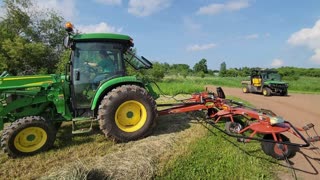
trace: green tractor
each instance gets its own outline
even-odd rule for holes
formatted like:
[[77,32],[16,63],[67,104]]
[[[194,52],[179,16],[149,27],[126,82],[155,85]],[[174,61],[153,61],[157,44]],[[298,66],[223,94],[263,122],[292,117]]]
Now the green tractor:
[[[14,76],[3,73],[0,78],[0,131],[2,129],[1,146],[5,153],[12,157],[32,155],[48,149],[53,146],[57,132],[62,122],[68,121],[72,122],[72,133],[82,133],[91,131],[93,121],[98,121],[100,128],[106,137],[122,142],[134,140],[144,137],[150,133],[155,124],[157,113],[155,99],[159,97],[153,90],[150,84],[134,76],[128,76],[126,72],[126,66],[130,65],[137,70],[152,68],[152,63],[143,57],[139,57],[132,51],[133,43],[131,38],[127,35],[100,33],[82,34],[74,33],[72,24],[67,22],[66,27],[68,34],[64,41],[65,47],[71,49],[70,60],[66,67],[65,74]],[[76,122],[90,120],[91,126],[84,130],[76,128]],[[101,54],[105,55],[102,59]],[[7,125],[4,123],[12,123]]]
[[242,86],[242,89],[244,93],[261,93],[265,96],[277,95],[286,96],[288,95],[288,83],[281,81],[281,77],[276,70],[253,70],[251,74],[250,79],[249,81],[243,81],[241,82]]

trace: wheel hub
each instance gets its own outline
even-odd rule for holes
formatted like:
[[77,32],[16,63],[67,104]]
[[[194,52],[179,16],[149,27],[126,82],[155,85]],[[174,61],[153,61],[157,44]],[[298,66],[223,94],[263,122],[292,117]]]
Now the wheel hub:
[[145,123],[147,119],[147,113],[146,109],[143,104],[139,102],[134,100],[130,100],[123,103],[119,106],[115,114],[115,120],[117,127],[126,132],[133,132],[139,130]]
[[14,145],[16,149],[22,152],[33,152],[39,149],[46,143],[47,139],[47,135],[44,129],[37,127],[29,127],[24,129],[18,133],[14,140]]

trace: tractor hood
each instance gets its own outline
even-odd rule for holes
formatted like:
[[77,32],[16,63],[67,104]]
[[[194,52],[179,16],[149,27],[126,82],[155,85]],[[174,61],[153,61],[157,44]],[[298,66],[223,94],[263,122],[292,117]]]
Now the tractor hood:
[[265,81],[264,83],[269,85],[270,84],[276,84],[287,85],[288,83],[280,81],[275,81],[271,80],[269,81]]
[[46,88],[50,86],[52,84],[59,81],[59,76],[55,75],[32,75],[30,76],[13,76],[1,77],[0,80],[0,90],[6,90],[24,88],[38,87],[42,87]]

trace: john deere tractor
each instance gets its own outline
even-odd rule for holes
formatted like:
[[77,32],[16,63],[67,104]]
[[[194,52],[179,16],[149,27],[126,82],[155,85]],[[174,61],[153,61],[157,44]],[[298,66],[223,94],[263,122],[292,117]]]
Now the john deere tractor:
[[[64,45],[71,50],[70,60],[66,67],[65,74],[14,76],[3,73],[0,78],[0,131],[2,129],[1,146],[5,153],[12,157],[31,155],[49,149],[54,143],[57,132],[62,122],[68,121],[73,122],[73,133],[81,133],[90,131],[93,124],[85,130],[76,128],[76,122],[85,120],[98,121],[101,131],[108,137],[120,142],[135,140],[147,135],[154,126],[157,113],[155,100],[158,96],[153,90],[150,84],[141,80],[134,76],[128,76],[126,72],[126,66],[130,65],[137,70],[152,68],[152,63],[143,57],[139,57],[132,51],[133,43],[132,39],[126,35],[101,33],[83,34],[74,33],[72,24],[67,22],[66,29],[69,35],[65,38]],[[102,52],[107,58],[103,59],[99,56]],[[109,61],[102,63],[98,61]]]
[[281,81],[281,77],[276,70],[261,70],[257,69],[252,71],[249,81],[242,81],[242,89],[244,93],[261,93],[265,96],[276,95],[286,96],[288,93],[288,83]]

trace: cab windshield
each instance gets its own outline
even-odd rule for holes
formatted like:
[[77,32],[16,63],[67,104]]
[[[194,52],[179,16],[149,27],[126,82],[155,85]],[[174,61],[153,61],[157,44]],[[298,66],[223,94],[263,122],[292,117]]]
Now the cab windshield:
[[262,73],[262,78],[265,80],[280,81],[281,81],[281,77],[278,73],[274,73],[270,72],[271,73]]

